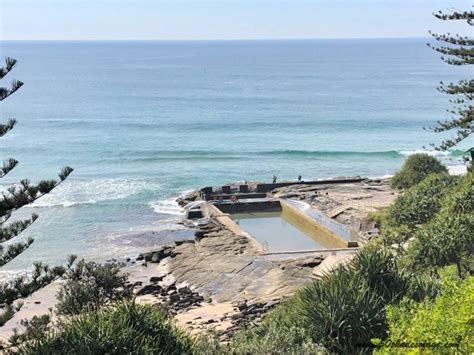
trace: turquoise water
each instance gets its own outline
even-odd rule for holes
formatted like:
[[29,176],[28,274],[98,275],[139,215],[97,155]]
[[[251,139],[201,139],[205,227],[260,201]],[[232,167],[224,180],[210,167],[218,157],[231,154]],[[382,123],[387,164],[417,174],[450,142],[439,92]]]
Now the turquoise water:
[[[20,79],[26,83],[20,91],[0,104],[2,120],[13,116],[20,122],[15,130],[0,140],[2,156],[17,158],[22,163],[0,183],[5,186],[26,177],[35,180],[51,176],[66,163],[76,169],[73,175],[52,194],[38,201],[34,207],[41,217],[23,236],[34,236],[37,240],[23,255],[4,268],[8,270],[24,269],[37,259],[53,263],[63,262],[69,253],[94,258],[133,255],[142,249],[190,235],[179,223],[180,211],[172,200],[186,190],[238,180],[270,180],[273,173],[281,179],[294,179],[300,174],[306,179],[348,175],[382,176],[393,173],[408,155],[440,137],[421,128],[447,117],[448,98],[435,90],[440,80],[447,82],[472,76],[468,68],[447,66],[420,40],[262,41],[196,42],[1,42],[0,54],[18,58],[19,65],[6,79]],[[455,165],[459,152],[444,157],[450,165]],[[25,208],[20,214],[31,213],[33,208]]]

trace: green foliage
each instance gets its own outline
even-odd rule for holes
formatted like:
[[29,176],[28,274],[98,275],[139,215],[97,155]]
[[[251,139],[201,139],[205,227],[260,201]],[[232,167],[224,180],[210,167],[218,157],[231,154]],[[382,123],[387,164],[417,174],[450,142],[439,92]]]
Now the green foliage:
[[412,187],[396,198],[389,210],[387,222],[391,225],[396,226],[405,225],[413,228],[417,225],[426,223],[435,216],[440,209],[442,198],[451,190],[458,180],[456,177],[445,174],[432,174],[418,184]]
[[[51,316],[47,314],[39,316],[35,316],[31,319],[24,319],[19,322],[23,330],[20,334],[15,327],[13,335],[9,338],[9,347],[7,348],[18,347],[18,349],[22,349],[22,344],[28,343],[27,348],[35,347],[40,345],[47,337],[52,328],[51,325]],[[16,353],[18,352],[10,349],[9,353]]]
[[125,298],[131,297],[132,292],[127,283],[127,275],[122,273],[120,269],[121,265],[117,263],[98,264],[93,262],[86,262],[82,259],[74,265],[75,257],[73,256],[70,261],[70,265],[65,275],[65,283],[59,291],[57,297],[58,301],[57,308],[58,313],[63,314],[78,314],[84,311],[92,310],[96,309],[105,304]]
[[434,300],[425,300],[419,303],[405,298],[399,305],[388,306],[387,317],[389,328],[389,337],[382,342],[383,348],[381,352],[391,352],[397,350],[402,353],[404,348],[410,348],[413,352],[413,348],[438,350],[446,352],[450,349],[468,353],[473,350],[471,346],[474,342],[474,277],[471,276],[461,282],[445,281],[440,295]]
[[301,321],[301,317],[298,311],[300,309],[295,306],[298,301],[298,297],[291,297],[282,303],[268,315],[267,315],[262,323],[256,326],[237,332],[228,346],[221,349],[223,353],[242,354],[315,354],[323,348],[314,343],[309,329],[304,326]]
[[11,223],[7,226],[0,226],[0,242],[8,241],[9,240],[17,236],[18,235],[32,224],[38,217],[38,215],[34,214],[31,215],[33,216],[29,219],[22,220]]
[[0,316],[0,327],[4,325],[6,323],[12,318],[14,317],[15,311],[12,305],[7,305],[7,306],[3,308],[1,313]]
[[[462,80],[455,84],[451,83],[446,85],[442,82],[438,90],[449,95],[455,95],[455,98],[449,101],[455,106],[447,112],[451,119],[442,121],[438,121],[436,127],[429,127],[435,132],[455,131],[455,137],[442,141],[440,145],[430,144],[439,150],[446,150],[456,145],[470,136],[474,130],[474,106],[470,103],[474,97],[474,80],[470,80]],[[452,65],[470,65],[474,64],[474,38],[466,36],[454,35],[450,33],[438,35],[430,32],[436,40],[442,44],[438,47],[427,44],[436,51],[442,54],[442,60]],[[452,21],[465,21],[468,25],[473,26],[474,11],[459,11],[455,10],[450,13],[437,12],[435,15],[438,19]],[[471,168],[473,167],[474,162],[471,162]]]
[[447,173],[447,168],[434,157],[427,154],[419,153],[411,155],[407,158],[402,167],[392,178],[390,183],[393,188],[400,189],[407,189],[419,183],[429,175],[437,173]]
[[243,354],[319,354],[324,348],[314,343],[307,331],[296,323],[289,327],[281,328],[275,323],[267,322],[260,328],[257,327],[237,333],[232,340],[232,343],[225,347],[222,353]]
[[41,263],[35,263],[33,271],[30,277],[23,275],[18,276],[9,281],[0,284],[0,302],[9,305],[13,303],[13,301],[21,297],[25,297],[48,284],[55,279],[63,275],[65,271],[64,267],[59,266],[52,268]]
[[458,269],[458,275],[461,277],[472,272],[472,262],[474,247],[474,174],[470,173],[463,177],[456,187],[443,199],[441,210],[435,218],[418,231],[416,239],[412,246],[411,253],[413,259],[414,265],[420,268],[435,268],[451,264],[455,264]]
[[230,345],[235,353],[300,353],[317,352],[321,346],[331,352],[353,353],[371,347],[371,338],[384,338],[388,329],[385,318],[385,307],[405,297],[421,300],[428,296],[433,298],[438,291],[437,284],[399,269],[395,257],[391,254],[382,250],[364,249],[347,265],[338,267],[318,280],[303,288],[276,309],[258,326],[237,334]]
[[21,340],[17,353],[24,354],[138,354],[188,354],[192,352],[192,339],[185,333],[176,327],[172,321],[166,318],[158,308],[150,306],[136,304],[131,301],[124,301],[116,304],[79,315],[66,318],[59,321],[52,327],[46,322],[39,321],[29,326],[23,334],[29,334]]

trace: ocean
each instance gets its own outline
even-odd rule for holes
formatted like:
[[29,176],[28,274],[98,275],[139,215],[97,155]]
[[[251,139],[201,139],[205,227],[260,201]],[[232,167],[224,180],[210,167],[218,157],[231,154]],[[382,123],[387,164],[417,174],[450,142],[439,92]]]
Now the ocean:
[[[274,173],[279,180],[296,179],[299,174],[306,180],[340,176],[380,177],[393,174],[408,155],[421,151],[431,142],[439,142],[442,136],[422,129],[448,117],[449,98],[435,90],[440,81],[448,82],[470,77],[473,73],[468,68],[448,66],[426,45],[427,39],[371,40],[196,41],[6,42],[0,42],[0,55],[17,58],[19,66],[2,81],[3,86],[14,78],[25,82],[24,87],[0,104],[1,119],[16,118],[19,122],[16,128],[0,140],[2,158],[15,157],[21,165],[0,181],[3,188],[24,178],[35,180],[54,177],[61,166],[71,165],[75,172],[52,193],[14,214],[16,219],[36,211],[41,217],[16,241],[29,237],[35,238],[33,245],[19,257],[2,268],[6,272],[26,270],[37,260],[53,264],[64,263],[69,253],[96,260],[134,256],[143,250],[193,235],[178,222],[183,214],[174,201],[182,193],[193,189],[241,180],[269,182]],[[454,170],[459,171],[462,152],[472,141],[449,153],[435,153]]]

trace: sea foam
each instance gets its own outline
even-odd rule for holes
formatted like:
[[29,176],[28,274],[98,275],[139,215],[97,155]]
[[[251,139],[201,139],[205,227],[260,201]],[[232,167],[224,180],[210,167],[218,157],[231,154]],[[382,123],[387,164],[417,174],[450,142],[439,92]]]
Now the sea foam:
[[54,207],[59,206],[66,207],[70,207],[87,204],[94,204],[105,201],[119,200],[138,193],[145,190],[156,190],[160,188],[160,185],[155,183],[150,184],[149,182],[142,180],[114,179],[93,179],[91,180],[66,180],[50,193],[35,201],[30,207]]

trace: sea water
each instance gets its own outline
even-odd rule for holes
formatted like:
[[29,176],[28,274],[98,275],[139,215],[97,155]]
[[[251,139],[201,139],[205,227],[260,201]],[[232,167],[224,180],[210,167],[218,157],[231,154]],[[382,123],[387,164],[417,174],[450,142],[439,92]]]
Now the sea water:
[[[230,41],[42,42],[0,42],[0,54],[18,59],[18,66],[2,82],[3,86],[13,79],[24,80],[25,86],[0,104],[2,121],[14,116],[19,122],[16,128],[0,140],[2,158],[15,157],[21,164],[0,182],[4,188],[24,178],[34,181],[52,177],[64,165],[74,166],[75,172],[52,193],[16,214],[18,218],[36,211],[41,217],[19,238],[35,237],[33,245],[19,257],[2,269],[7,271],[24,270],[38,259],[52,264],[64,262],[69,254],[98,260],[135,255],[142,250],[192,236],[179,222],[181,211],[174,201],[183,191],[240,180],[270,181],[273,174],[280,180],[295,180],[299,174],[306,180],[340,176],[360,176],[378,177],[393,174],[407,156],[441,140],[441,136],[422,129],[450,116],[444,111],[450,107],[447,97],[435,90],[440,81],[449,82],[473,76],[469,68],[448,66],[426,44],[427,39],[391,40]],[[461,153],[472,141],[441,157],[451,168],[459,170]]]

